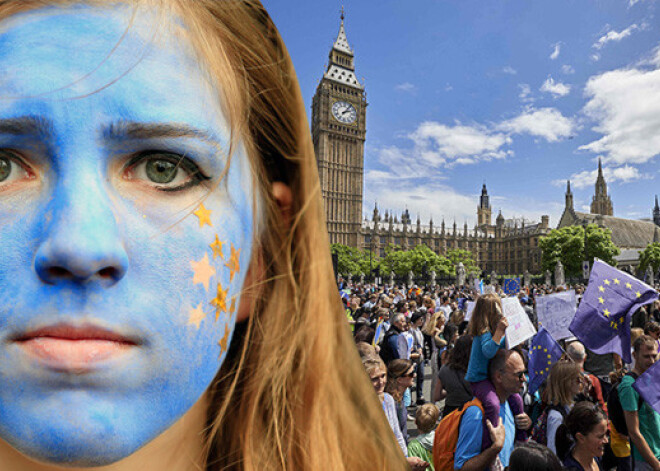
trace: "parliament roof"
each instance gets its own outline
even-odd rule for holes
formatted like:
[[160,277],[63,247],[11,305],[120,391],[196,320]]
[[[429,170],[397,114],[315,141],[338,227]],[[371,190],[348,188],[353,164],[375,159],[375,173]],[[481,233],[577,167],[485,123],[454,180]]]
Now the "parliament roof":
[[644,248],[649,244],[655,241],[660,241],[660,228],[650,221],[642,220],[627,219],[609,216],[574,211],[574,215],[581,221],[586,221],[590,224],[596,224],[602,227],[609,228],[612,232],[612,240],[615,245],[621,248]]

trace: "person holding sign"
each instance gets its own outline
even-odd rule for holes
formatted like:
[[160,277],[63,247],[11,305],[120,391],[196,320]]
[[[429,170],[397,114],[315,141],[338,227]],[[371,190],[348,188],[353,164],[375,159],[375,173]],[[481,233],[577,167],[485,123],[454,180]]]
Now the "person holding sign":
[[[484,408],[485,416],[496,428],[499,423],[500,413],[500,402],[493,385],[488,376],[488,365],[499,349],[505,348],[505,332],[509,322],[503,314],[502,303],[498,295],[494,294],[487,294],[479,297],[476,302],[468,327],[468,333],[474,337],[467,373],[465,378],[471,385],[474,396],[480,400]],[[531,422],[529,418],[523,411],[523,402],[520,394],[512,394],[508,399],[509,406],[515,417],[517,426],[516,439],[520,441],[524,441],[528,438],[523,427]],[[490,446],[490,435],[486,429],[482,435],[482,450]]]

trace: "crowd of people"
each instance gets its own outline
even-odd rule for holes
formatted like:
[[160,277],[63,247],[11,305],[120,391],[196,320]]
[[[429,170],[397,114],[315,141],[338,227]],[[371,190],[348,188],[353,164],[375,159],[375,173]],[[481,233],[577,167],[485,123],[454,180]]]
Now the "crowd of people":
[[[506,349],[505,334],[508,325],[500,300],[508,295],[494,286],[485,295],[468,286],[401,286],[349,285],[339,282],[347,318],[366,371],[381,402],[388,422],[412,469],[517,470],[627,470],[660,471],[660,414],[644,401],[632,386],[635,380],[657,360],[660,343],[660,301],[641,307],[631,318],[632,364],[625,364],[617,354],[593,354],[574,336],[560,340],[564,355],[549,367],[549,373],[539,389],[528,391],[529,341],[511,349]],[[535,307],[537,297],[567,289],[542,285],[522,289],[516,296],[535,327],[539,328]],[[408,433],[408,422],[415,423],[418,435],[412,439]],[[575,290],[578,303],[586,287],[579,285],[568,288]],[[431,398],[424,397],[424,382],[431,379]],[[466,310],[469,301],[476,302],[467,321]],[[425,368],[432,372],[425,379]]]

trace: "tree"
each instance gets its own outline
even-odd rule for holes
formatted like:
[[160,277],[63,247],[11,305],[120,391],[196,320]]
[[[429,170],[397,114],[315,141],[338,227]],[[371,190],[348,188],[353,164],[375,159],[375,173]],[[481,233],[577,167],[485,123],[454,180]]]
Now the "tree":
[[[581,263],[585,258],[585,228],[581,226],[570,226],[559,229],[554,229],[546,236],[539,239],[539,246],[542,251],[542,266],[544,270],[554,270],[557,261],[561,261],[567,275],[576,276],[581,273]],[[611,230],[591,224],[586,227],[586,260],[592,262],[595,257],[611,265],[616,263],[614,257],[620,253],[619,249],[611,242]]]
[[657,273],[660,268],[660,243],[655,242],[648,245],[640,254],[640,270],[645,271],[648,266],[652,267],[654,273]]
[[425,268],[428,276],[434,270],[439,277],[448,276],[456,273],[454,267],[448,258],[437,254],[426,245],[421,244],[408,251],[401,250],[399,246],[391,245],[386,249],[386,255],[381,261],[381,269],[383,273],[388,273],[392,271],[399,276],[406,276],[410,270],[417,276],[422,274]]
[[465,267],[466,273],[470,273],[477,274],[481,273],[481,269],[473,258],[471,252],[467,250],[459,249],[454,249],[447,252],[447,257],[451,264],[452,270],[452,274],[455,274],[455,268],[461,261]]
[[350,273],[356,277],[361,273],[368,275],[371,269],[375,269],[379,267],[380,260],[375,254],[371,253],[371,262],[370,259],[370,251],[366,251],[340,244],[331,244],[331,254],[337,254],[338,261],[337,268],[338,273],[346,275]]

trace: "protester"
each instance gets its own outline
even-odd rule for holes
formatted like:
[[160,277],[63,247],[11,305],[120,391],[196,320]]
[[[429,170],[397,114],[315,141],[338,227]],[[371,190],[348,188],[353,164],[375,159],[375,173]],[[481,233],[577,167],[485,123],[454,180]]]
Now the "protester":
[[408,439],[407,422],[407,413],[403,398],[405,391],[412,386],[415,375],[416,367],[414,363],[410,360],[400,359],[394,359],[387,366],[387,383],[385,389],[394,399],[400,428],[403,436],[407,443]]
[[[532,423],[526,416],[519,419],[515,419],[508,400],[510,396],[520,392],[525,378],[525,366],[522,356],[515,350],[501,350],[497,352],[490,362],[489,369],[489,375],[495,390],[500,408],[499,413],[499,425],[494,428],[479,407],[475,406],[468,407],[463,415],[460,427],[454,462],[454,469],[461,469],[465,471],[481,471],[494,465],[499,468],[508,466],[511,453],[513,449],[517,426],[526,430]],[[484,422],[492,443],[488,446],[483,446]]]
[[557,455],[561,458],[565,467],[569,471],[603,471],[602,459],[608,440],[608,431],[607,416],[598,405],[588,401],[584,401],[576,404],[568,414],[563,425],[558,430],[556,440],[558,451]]
[[[502,311],[502,306],[499,296],[492,294],[486,294],[477,299],[468,328],[468,333],[473,336],[473,341],[468,368],[465,378],[471,384],[473,395],[480,400],[484,408],[486,416],[496,427],[499,423],[500,405],[494,386],[488,378],[488,367],[489,361],[499,349],[505,348],[505,331],[508,326],[508,322]],[[521,395],[514,393],[508,397],[511,409],[516,417],[525,417]],[[487,433],[483,433],[484,449],[490,445],[490,438]],[[524,430],[519,430],[517,436],[520,441],[526,440],[526,434]]]
[[579,365],[585,379],[584,385],[584,389],[582,393],[586,399],[591,400],[591,402],[597,402],[603,411],[608,412],[601,388],[600,380],[594,375],[584,371],[584,365],[587,355],[584,345],[580,342],[576,340],[569,343],[566,347],[566,354],[573,362]]
[[546,388],[543,393],[544,402],[548,405],[548,409],[538,420],[546,420],[546,429],[547,445],[552,451],[556,453],[556,449],[555,438],[557,430],[569,412],[573,405],[575,396],[582,391],[584,382],[581,371],[580,366],[572,361],[561,361],[552,366],[548,379]]
[[472,336],[466,335],[458,339],[454,348],[450,351],[448,363],[440,369],[435,387],[433,400],[437,402],[444,399],[444,408],[442,412],[443,417],[455,410],[462,408],[465,403],[471,400],[472,395],[470,384],[465,380],[466,366],[469,361],[470,353],[472,346]]
[[409,331],[413,338],[412,347],[412,352],[409,358],[416,363],[416,401],[417,405],[421,405],[426,402],[423,395],[424,373],[424,353],[423,349],[424,345],[424,338],[423,334],[420,330],[425,320],[425,314],[418,311],[411,316],[411,327]]
[[410,441],[408,445],[408,456],[413,457],[418,457],[431,464],[428,469],[434,470],[432,463],[432,451],[434,440],[436,423],[438,419],[440,411],[434,404],[426,404],[418,407],[415,417],[415,423],[420,435]]
[[[660,471],[660,414],[641,398],[638,393],[632,386],[635,380],[631,375],[625,375],[618,387],[619,398],[623,409],[629,437],[632,443],[632,451],[635,471]],[[650,336],[642,335],[635,341],[633,354],[635,362],[635,366],[632,372],[637,376],[642,374],[656,362],[658,354],[657,342]]]
[[556,455],[545,446],[530,441],[522,444],[516,447],[511,454],[509,464],[508,471],[563,471],[562,464]]
[[335,288],[316,163],[304,105],[291,60],[273,22],[259,1],[220,0],[102,1],[0,1],[0,119],[2,126],[0,221],[3,248],[0,252],[0,286],[4,301],[0,310],[0,467],[3,471],[86,468],[163,470],[278,469],[317,470],[402,469],[405,463],[375,401],[361,401],[371,390],[358,361]]
[[391,324],[381,344],[380,354],[385,364],[389,364],[390,361],[397,359],[406,359],[408,354],[408,342],[403,334],[405,330],[406,322],[405,316],[401,313],[395,313],[391,319]]

